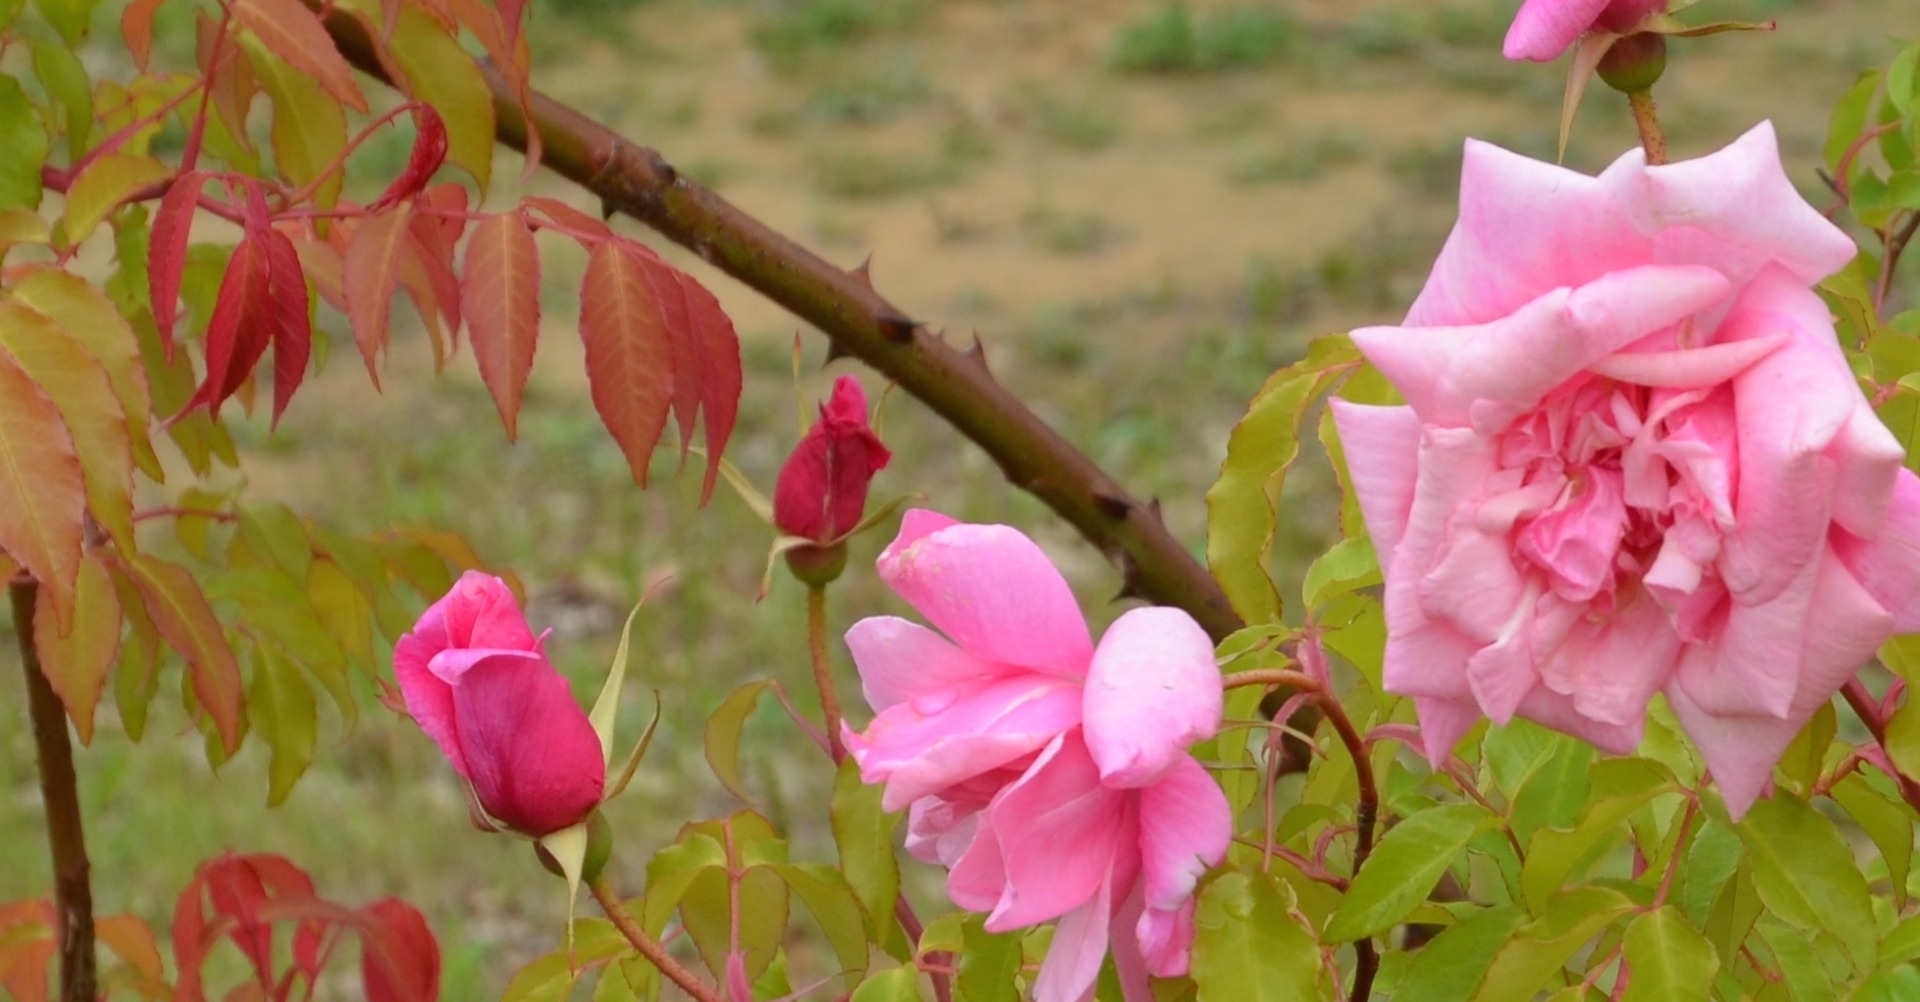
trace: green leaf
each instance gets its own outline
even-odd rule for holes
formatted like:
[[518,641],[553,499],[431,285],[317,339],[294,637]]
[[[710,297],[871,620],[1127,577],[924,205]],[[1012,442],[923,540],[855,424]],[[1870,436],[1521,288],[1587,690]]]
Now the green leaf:
[[1738,829],[1753,867],[1755,889],[1773,917],[1808,932],[1827,930],[1842,940],[1859,971],[1871,970],[1876,964],[1878,934],[1866,881],[1854,863],[1852,852],[1831,820],[1798,798],[1781,793],[1756,803]]
[[793,893],[801,899],[827,938],[846,977],[847,988],[851,988],[868,966],[869,958],[867,921],[861,907],[839,872],[820,864],[768,864],[766,868],[779,875]]
[[1197,985],[1199,1002],[1293,1002],[1319,997],[1322,968],[1316,939],[1291,913],[1294,898],[1289,888],[1263,873],[1230,871],[1215,876],[1200,892],[1194,918],[1196,932],[1190,972]]
[[1387,831],[1351,883],[1346,897],[1324,932],[1327,942],[1346,942],[1375,935],[1399,923],[1430,894],[1439,879],[1475,836],[1493,826],[1497,820],[1476,804],[1451,804],[1414,813]]
[[[474,60],[438,20],[419,7],[403,6],[390,39],[390,58],[401,70],[400,86],[412,99],[431,105],[443,120],[448,136],[448,162],[467,170],[483,195],[489,185],[495,133],[495,114],[491,94]],[[373,8],[376,21],[381,17],[376,4],[355,4],[363,9]]]
[[1309,567],[1302,586],[1303,598],[1308,608],[1317,608],[1328,598],[1378,584],[1383,580],[1371,538],[1362,535],[1345,538],[1312,562]]
[[1892,904],[1896,912],[1905,910],[1908,894],[1907,883],[1911,868],[1914,845],[1914,823],[1908,808],[1896,797],[1881,793],[1856,772],[1844,778],[1830,789],[1829,793],[1872,840],[1888,867]]
[[1880,949],[1880,961],[1883,966],[1902,964],[1920,958],[1920,914],[1901,919],[1882,941]]
[[983,927],[984,917],[970,915],[962,927],[964,947],[960,954],[957,984],[960,996],[967,1002],[1019,1002],[1020,996],[1015,980],[1021,969],[1022,957],[1022,938],[1019,932],[989,933]]
[[297,667],[285,656],[267,646],[255,645],[251,659],[253,671],[247,696],[248,716],[252,726],[270,748],[268,807],[280,806],[311,763],[317,739],[317,715],[312,691]]
[[347,142],[345,111],[337,99],[327,93],[315,78],[299,72],[271,52],[256,36],[242,33],[237,39],[247,51],[256,76],[273,106],[270,136],[277,171],[295,186],[304,187],[326,177],[315,191],[315,207],[324,210],[335,205],[345,173],[336,169]]
[[31,43],[33,68],[48,95],[59,103],[65,112],[69,159],[76,162],[86,151],[88,138],[94,119],[91,82],[84,66],[70,48],[36,40]]
[[1705,999],[1720,962],[1712,947],[1701,933],[1672,905],[1638,915],[1627,927],[1624,938],[1624,957],[1632,973],[1627,989],[1622,997],[1625,1002],[1665,1002],[1675,999]]
[[41,170],[48,152],[48,138],[38,115],[17,80],[10,76],[0,76],[0,148],[8,151],[0,160],[0,208],[38,209],[42,191]]
[[1594,757],[1594,748],[1585,742],[1561,735],[1555,735],[1545,757],[1523,782],[1515,795],[1509,813],[1510,825],[1523,845],[1543,826],[1566,827],[1573,824],[1588,796],[1588,773]]
[[899,870],[893,847],[893,835],[901,816],[881,809],[882,787],[861,783],[858,766],[849,758],[838,769],[830,809],[830,823],[843,873],[877,933],[879,945],[901,960],[911,956],[911,948],[893,920],[895,902],[899,892]]
[[1473,997],[1498,951],[1527,920],[1527,914],[1516,906],[1504,905],[1476,911],[1460,923],[1445,930],[1415,954],[1393,1002],[1466,1002]]
[[1208,563],[1234,608],[1249,625],[1278,621],[1283,604],[1268,569],[1278,525],[1276,511],[1288,470],[1299,453],[1301,424],[1311,402],[1342,376],[1359,365],[1359,352],[1343,334],[1316,339],[1305,359],[1273,374],[1254,398],[1248,411],[1231,434],[1220,476],[1208,492]]
[[1832,115],[1829,133],[1823,153],[1829,171],[1838,172],[1840,159],[1866,129],[1873,100],[1879,91],[1882,75],[1880,71],[1874,70],[1862,74],[1851,88],[1845,93],[1837,104]]
[[1674,895],[1680,901],[1683,911],[1695,924],[1704,926],[1723,888],[1739,866],[1743,850],[1738,834],[1730,827],[1708,818],[1695,833],[1687,849],[1677,879]]
[[725,849],[718,840],[690,827],[683,829],[678,841],[661,849],[647,863],[647,882],[641,917],[645,929],[656,935],[663,930],[691,882],[702,873],[717,869],[724,873],[727,863]]
[[1580,948],[1620,916],[1633,909],[1633,902],[1615,890],[1589,885],[1560,892],[1497,953],[1475,998],[1487,1002],[1530,998],[1546,987]]
[[[1758,924],[1758,932],[1772,952],[1790,998],[1796,1002],[1830,1002],[1835,997],[1832,979],[1814,948],[1813,940],[1800,931],[1774,922],[1762,922]],[[1635,967],[1635,979],[1639,975]]]
[[709,718],[705,731],[704,745],[706,757],[713,772],[725,788],[744,801],[752,801],[740,778],[739,769],[740,738],[747,720],[756,708],[759,697],[773,683],[763,679],[749,682],[734,690]]
[[910,967],[897,967],[880,972],[865,979],[848,1002],[920,1002],[918,970]]
[[1701,927],[1721,957],[1738,956],[1764,907],[1755,887],[1751,862],[1744,857],[1722,887]]
[[680,900],[680,913],[686,929],[711,972],[721,978],[726,969],[731,934],[737,922],[740,948],[744,951],[748,978],[758,978],[772,963],[783,938],[789,915],[790,901],[787,885],[771,867],[757,866],[746,869],[739,879],[737,888],[738,912],[734,914],[727,873],[722,869],[704,869],[691,880]]
[[161,642],[158,632],[146,610],[143,597],[130,578],[116,566],[112,566],[114,586],[127,627],[113,674],[115,686],[115,704],[128,737],[136,743],[141,739],[152,698],[157,693]]
[[[204,592],[209,600],[231,602],[241,609],[240,619],[246,622],[257,638],[267,642],[298,661],[324,688],[349,725],[357,718],[345,653],[317,616],[306,588],[277,566],[257,565],[214,573],[207,578]],[[233,548],[236,566],[243,564],[238,555],[248,550],[237,544]]]
[[[1577,825],[1567,828],[1542,828],[1534,832],[1521,870],[1520,881],[1525,902],[1530,911],[1539,913],[1554,893],[1560,890],[1581,861],[1592,857],[1596,849],[1619,832],[1623,822],[1664,788],[1650,783],[1645,788],[1598,800],[1589,807]],[[1649,770],[1648,777],[1657,782],[1659,778]]]
[[1848,998],[1848,1002],[1911,1002],[1915,999],[1920,999],[1920,968],[1905,965],[1877,971],[1857,988]]
[[566,1002],[571,996],[575,981],[591,968],[629,951],[631,946],[609,921],[596,919],[579,919],[574,922],[571,951],[565,946],[544,955],[522,967],[509,983],[500,1002]]
[[34,5],[46,21],[54,27],[69,48],[77,47],[86,37],[89,32],[92,15],[100,0],[35,0]]
[[608,965],[604,968],[591,1002],[654,1002],[660,995],[660,976],[658,970],[645,958],[636,954]]

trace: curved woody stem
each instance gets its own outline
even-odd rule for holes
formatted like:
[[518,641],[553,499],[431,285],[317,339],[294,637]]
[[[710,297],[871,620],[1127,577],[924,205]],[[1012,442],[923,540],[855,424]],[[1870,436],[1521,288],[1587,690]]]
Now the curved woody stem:
[[[1155,503],[1137,500],[994,378],[977,343],[972,351],[957,350],[876,292],[864,268],[846,270],[833,265],[675,170],[657,151],[630,143],[596,121],[538,92],[531,93],[530,122],[506,77],[489,63],[480,64],[495,102],[497,140],[524,152],[532,134],[543,144],[543,165],[598,195],[606,211],[627,213],[820,329],[832,342],[828,357],[855,356],[918,398],[994,458],[1007,479],[1043,501],[1118,565],[1126,594],[1185,609],[1217,642],[1244,625],[1207,569],[1166,528]],[[363,25],[348,14],[321,9],[310,0],[344,56],[360,70],[384,82],[389,78]]]
[[671,956],[661,942],[649,934],[627,911],[618,894],[603,874],[588,883],[589,890],[613,924],[634,948],[638,951],[666,977],[697,1002],[723,1002],[719,994]]

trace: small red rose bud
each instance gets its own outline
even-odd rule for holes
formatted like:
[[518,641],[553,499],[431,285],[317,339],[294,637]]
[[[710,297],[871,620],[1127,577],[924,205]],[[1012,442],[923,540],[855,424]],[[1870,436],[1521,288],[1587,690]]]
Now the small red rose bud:
[[870,481],[890,461],[890,453],[869,425],[865,396],[857,379],[845,375],[837,380],[830,400],[820,407],[820,419],[812,426],[781,469],[774,494],[774,523],[781,533],[825,543],[841,539],[858,524],[864,512]]

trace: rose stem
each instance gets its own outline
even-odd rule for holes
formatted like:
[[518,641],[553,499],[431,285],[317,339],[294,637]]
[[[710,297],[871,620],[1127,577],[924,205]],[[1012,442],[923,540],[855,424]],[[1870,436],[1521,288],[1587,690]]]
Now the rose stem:
[[613,923],[631,944],[665,976],[698,1002],[723,1002],[715,990],[701,981],[668,953],[664,945],[650,935],[626,910],[608,879],[603,874],[589,883],[589,890]]
[[832,677],[827,643],[826,622],[826,590],[824,586],[809,584],[807,599],[807,614],[810,651],[815,684],[819,695],[831,757],[836,766],[845,759],[846,753],[841,734],[841,709]]

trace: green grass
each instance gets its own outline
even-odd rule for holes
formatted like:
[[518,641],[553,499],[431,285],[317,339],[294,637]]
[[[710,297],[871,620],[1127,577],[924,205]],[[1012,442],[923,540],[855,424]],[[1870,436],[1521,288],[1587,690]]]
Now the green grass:
[[1297,27],[1293,19],[1280,11],[1257,8],[1241,8],[1191,13],[1185,2],[1168,2],[1121,28],[1112,44],[1110,63],[1121,72],[1143,74],[1203,74],[1255,68],[1283,58],[1296,41]]

